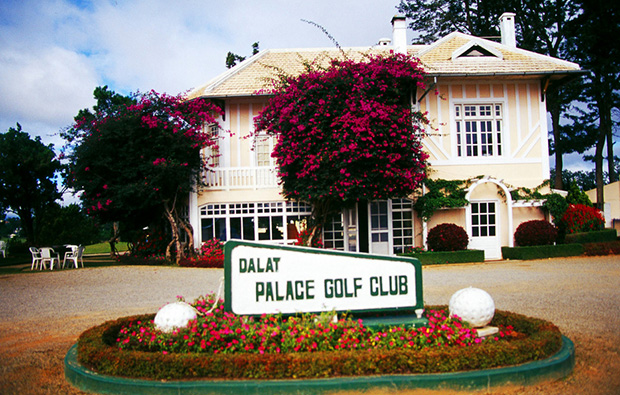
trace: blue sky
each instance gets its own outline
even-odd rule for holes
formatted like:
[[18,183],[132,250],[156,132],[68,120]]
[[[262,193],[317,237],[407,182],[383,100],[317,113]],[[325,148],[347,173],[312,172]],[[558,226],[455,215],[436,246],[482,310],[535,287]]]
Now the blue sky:
[[[45,143],[53,143],[57,149],[64,144],[57,133],[70,124],[79,110],[93,105],[92,93],[95,87],[105,85],[120,93],[154,90],[175,95],[203,84],[225,70],[225,59],[228,51],[243,55],[251,55],[251,45],[258,40],[261,49],[274,48],[329,47],[333,45],[323,32],[301,19],[310,20],[324,27],[343,47],[374,45],[381,37],[391,37],[391,20],[399,0],[245,0],[102,0],[98,1],[78,0],[2,0],[0,7],[0,130],[5,131],[19,122],[27,133],[41,136]],[[592,164],[585,164],[578,157],[565,157],[566,164],[573,169],[592,168]],[[408,37],[412,38],[415,34],[409,30]]]

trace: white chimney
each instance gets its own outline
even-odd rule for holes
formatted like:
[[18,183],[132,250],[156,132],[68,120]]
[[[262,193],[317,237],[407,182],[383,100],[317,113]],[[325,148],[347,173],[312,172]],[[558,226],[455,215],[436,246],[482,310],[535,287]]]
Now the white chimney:
[[406,20],[405,16],[397,15],[393,17],[391,22],[393,26],[393,37],[392,42],[394,49],[395,53],[407,54]]
[[501,39],[501,43],[510,47],[516,48],[516,38],[514,18],[516,14],[509,12],[504,12],[500,17],[500,25]]

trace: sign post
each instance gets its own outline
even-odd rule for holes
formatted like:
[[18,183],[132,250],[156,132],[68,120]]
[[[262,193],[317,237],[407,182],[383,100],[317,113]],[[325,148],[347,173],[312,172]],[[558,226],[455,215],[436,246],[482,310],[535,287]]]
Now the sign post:
[[375,325],[394,320],[419,326],[427,323],[426,319],[418,317],[423,306],[422,275],[419,260],[411,258],[368,255],[301,247],[282,246],[229,240],[225,245],[225,309],[239,315],[315,313],[333,311],[350,313]]

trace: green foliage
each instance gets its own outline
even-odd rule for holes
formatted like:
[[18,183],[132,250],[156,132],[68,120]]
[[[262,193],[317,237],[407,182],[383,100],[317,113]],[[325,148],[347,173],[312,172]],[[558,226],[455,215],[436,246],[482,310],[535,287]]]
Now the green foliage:
[[[226,58],[226,67],[230,69],[231,68],[235,66],[240,62],[243,62],[246,58],[245,56],[241,56],[237,54],[230,52],[228,52]],[[259,42],[256,42],[252,44],[252,55],[258,54],[259,50]]]
[[444,223],[436,226],[429,231],[427,238],[427,244],[430,251],[457,251],[466,249],[469,241],[466,231],[461,227],[455,224],[448,223]]
[[587,194],[582,190],[578,186],[576,182],[571,182],[568,184],[568,193],[566,197],[566,202],[569,204],[578,204],[593,207],[593,204]]
[[530,221],[524,222],[519,225],[514,235],[515,242],[519,246],[553,245],[557,238],[557,228],[545,220],[532,220]]
[[5,210],[9,209],[19,216],[26,239],[32,244],[36,243],[37,230],[35,226],[35,217],[41,216],[48,207],[61,197],[54,180],[55,176],[60,172],[61,166],[53,150],[53,145],[44,145],[38,136],[33,139],[23,130],[18,123],[16,128],[10,128],[6,133],[0,134],[0,214],[4,215]]
[[553,223],[559,227],[560,221],[567,209],[568,209],[569,205],[565,198],[557,193],[554,193],[547,196],[546,201],[543,205],[544,209],[548,210],[553,219]]
[[585,248],[580,244],[559,244],[557,245],[529,246],[525,247],[501,247],[503,259],[521,260],[544,259],[559,257],[582,256]]
[[[618,92],[620,88],[620,46],[616,40],[608,38],[620,36],[620,5],[616,2],[610,2],[577,0],[572,5],[579,10],[579,16],[565,25],[569,33],[567,43],[564,47],[570,60],[579,64],[587,73],[575,83],[576,98],[582,105],[573,106],[573,128],[590,137],[595,147],[594,159],[597,178],[597,188],[603,189],[603,158],[607,159],[610,182],[617,180],[614,163],[615,159],[613,151],[613,134],[619,122],[614,113],[618,106]],[[607,145],[607,153],[602,149]]]
[[41,217],[37,218],[37,224],[39,229],[39,234],[38,241],[40,245],[61,245],[66,244],[85,245],[94,244],[110,237],[105,233],[105,228],[100,226],[90,217],[76,204],[72,204],[68,206],[53,205],[49,207]]
[[470,203],[465,199],[466,193],[465,188],[469,185],[469,181],[459,180],[432,179],[428,178],[423,182],[428,191],[423,195],[418,197],[413,207],[424,221],[428,222],[434,213],[438,210],[444,208],[453,208],[464,207]]
[[[616,255],[620,254],[620,241],[607,241],[603,242],[597,242],[587,243],[583,245],[584,249],[584,254],[588,256]],[[588,233],[590,234],[594,232]]]
[[201,152],[202,148],[217,146],[218,142],[209,134],[210,128],[202,128],[215,122],[215,116],[221,112],[219,108],[201,99],[188,101],[180,96],[174,97],[154,92],[124,98],[104,88],[94,90],[98,102],[93,111],[81,110],[72,127],[62,134],[68,143],[65,149],[70,163],[65,180],[68,186],[80,191],[83,204],[89,214],[96,217],[103,223],[117,221],[122,221],[126,228],[140,229],[153,223],[154,219],[163,217],[169,222],[172,233],[172,240],[177,244],[177,251],[181,250],[180,244],[178,207],[183,204],[190,191],[195,190],[199,184],[203,163]]
[[404,256],[412,257],[418,259],[422,265],[434,265],[438,264],[461,263],[480,262],[484,262],[485,255],[483,250],[462,250],[460,251],[430,251],[414,252],[402,254]]
[[6,217],[2,220],[2,216],[0,213],[0,239],[6,239],[10,237],[14,233],[18,232],[21,226],[20,223],[20,219],[17,217]]
[[550,195],[546,194],[543,194],[540,190],[550,185],[550,180],[546,180],[540,185],[532,189],[523,187],[513,189],[510,193],[513,201],[520,200],[527,200],[525,201],[533,200],[537,200],[544,199]]
[[399,12],[405,14],[411,21],[409,27],[419,33],[419,42],[428,44],[436,41],[440,38],[456,30],[462,32],[479,36],[499,36],[498,20],[500,15],[508,10],[518,10],[514,7],[507,7],[504,2],[490,1],[465,2],[454,0],[402,0],[398,7]]
[[[434,347],[419,349],[391,349],[327,351],[278,354],[274,353],[199,354],[195,353],[169,354],[119,350],[115,343],[121,328],[131,322],[141,321],[147,322],[153,319],[153,315],[135,316],[107,322],[83,333],[78,340],[78,362],[99,373],[117,376],[156,379],[191,379],[195,378],[244,379],[277,379],[331,377],[394,374],[432,373],[491,368],[517,364],[549,357],[560,349],[562,341],[558,328],[546,321],[497,310],[491,324],[505,328],[512,327],[512,331],[505,334],[501,341],[490,341],[467,347]],[[433,307],[438,311],[445,311],[446,307]]]
[[565,238],[565,243],[577,243],[582,244],[600,242],[611,242],[617,240],[617,231],[614,229],[606,229],[597,231],[583,232],[567,234]]
[[[596,175],[594,170],[588,171],[572,171],[564,169],[561,176],[562,182],[564,186],[568,186],[574,183],[577,187],[583,191],[591,190],[596,188]],[[551,168],[551,179],[555,179],[555,169]],[[608,174],[604,172],[604,178],[607,184],[608,182]]]

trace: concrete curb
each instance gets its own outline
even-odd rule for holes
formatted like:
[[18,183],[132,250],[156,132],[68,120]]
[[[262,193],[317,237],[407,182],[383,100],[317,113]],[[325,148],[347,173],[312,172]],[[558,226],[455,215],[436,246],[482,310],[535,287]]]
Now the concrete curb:
[[156,381],[116,377],[101,375],[85,368],[77,360],[77,344],[70,348],[65,358],[65,376],[68,382],[82,391],[104,394],[175,394],[192,395],[196,394],[229,395],[242,393],[246,395],[255,394],[267,395],[272,394],[322,394],[328,391],[345,390],[362,390],[385,387],[401,389],[420,388],[469,390],[486,388],[505,384],[522,385],[530,385],[544,380],[564,378],[571,373],[575,364],[575,351],[573,342],[563,335],[562,347],[558,353],[546,359],[508,367],[455,373],[372,376],[300,380],[196,380],[178,381]]

